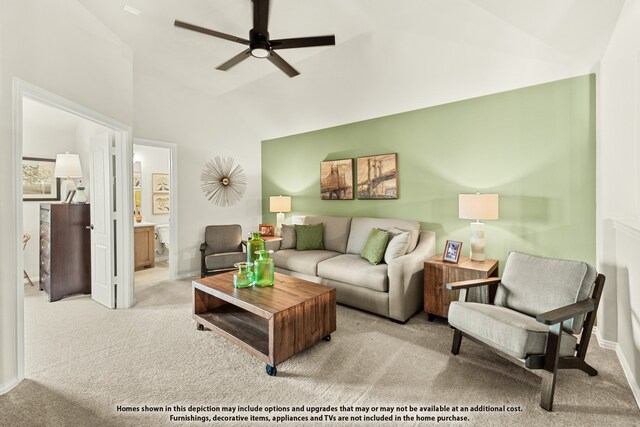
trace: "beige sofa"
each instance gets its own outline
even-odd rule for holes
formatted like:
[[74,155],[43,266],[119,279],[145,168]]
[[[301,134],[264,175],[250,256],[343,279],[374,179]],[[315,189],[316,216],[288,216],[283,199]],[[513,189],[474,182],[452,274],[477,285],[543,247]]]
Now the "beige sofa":
[[[307,216],[303,218],[305,224],[314,224],[323,223],[323,238],[324,250],[299,251],[295,249],[278,249],[272,254],[277,272],[334,287],[337,291],[337,302],[388,317],[397,321],[404,322],[423,307],[423,262],[435,255],[435,233],[430,231],[420,231],[420,224],[414,221],[357,217]],[[383,263],[374,266],[360,256],[372,228],[387,229],[395,228],[409,232],[409,246],[406,254],[392,260],[389,264]]]

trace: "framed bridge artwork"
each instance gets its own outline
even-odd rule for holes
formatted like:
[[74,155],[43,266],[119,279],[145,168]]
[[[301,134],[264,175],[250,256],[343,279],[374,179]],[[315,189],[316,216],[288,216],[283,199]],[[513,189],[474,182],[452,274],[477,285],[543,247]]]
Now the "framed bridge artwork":
[[357,158],[357,190],[359,199],[398,199],[398,178],[397,153],[386,154]]
[[320,173],[321,200],[354,200],[353,177],[353,159],[343,159],[341,160],[321,161]]

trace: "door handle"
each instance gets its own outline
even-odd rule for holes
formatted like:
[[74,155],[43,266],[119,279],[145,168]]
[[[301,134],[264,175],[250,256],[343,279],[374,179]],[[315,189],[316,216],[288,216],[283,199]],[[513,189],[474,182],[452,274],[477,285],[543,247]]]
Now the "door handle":
[[85,226],[86,229],[92,230],[94,229],[94,225],[92,224],[88,226]]

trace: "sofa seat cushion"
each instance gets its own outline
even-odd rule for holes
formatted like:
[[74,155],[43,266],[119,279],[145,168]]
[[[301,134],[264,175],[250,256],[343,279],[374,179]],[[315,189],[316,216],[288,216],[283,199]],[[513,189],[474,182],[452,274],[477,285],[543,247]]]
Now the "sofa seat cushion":
[[368,260],[362,258],[358,255],[344,254],[323,261],[318,264],[317,275],[322,278],[338,281],[373,290],[383,292],[388,292],[388,277],[387,270],[388,266],[385,264],[372,265]]
[[242,262],[246,262],[247,258],[247,254],[243,252],[227,252],[225,253],[219,253],[206,256],[205,260],[205,264],[207,269],[211,270],[227,268],[233,268],[235,263]]
[[274,252],[271,257],[273,258],[275,266],[281,268],[306,274],[314,276],[317,276],[317,266],[320,262],[339,255],[339,253],[325,250],[314,250],[300,251],[293,249],[287,249]]
[[[507,308],[488,304],[453,301],[449,308],[449,321],[450,325],[493,347],[519,359],[524,359],[527,355],[538,354],[544,354],[546,349],[547,334],[549,327],[536,321],[533,317]],[[563,332],[560,345],[560,356],[574,356],[577,340],[575,336]]]

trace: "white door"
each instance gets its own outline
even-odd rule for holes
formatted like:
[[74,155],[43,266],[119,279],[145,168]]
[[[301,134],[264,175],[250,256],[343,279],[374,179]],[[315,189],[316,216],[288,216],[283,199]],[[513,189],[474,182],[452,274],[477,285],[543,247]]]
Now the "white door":
[[90,198],[91,207],[90,211],[91,221],[91,274],[92,278],[91,293],[92,299],[109,308],[115,308],[115,296],[114,273],[115,259],[114,255],[113,212],[113,164],[112,157],[113,135],[108,132],[91,137],[91,165]]

